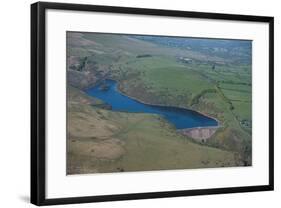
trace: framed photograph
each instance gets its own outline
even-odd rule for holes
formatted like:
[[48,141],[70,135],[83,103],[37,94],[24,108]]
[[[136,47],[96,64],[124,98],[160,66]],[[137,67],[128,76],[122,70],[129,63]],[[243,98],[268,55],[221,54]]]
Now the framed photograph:
[[31,203],[38,205],[43,205],[155,198],[273,190],[273,63],[274,59],[273,17],[210,13],[118,7],[39,2],[31,5]]

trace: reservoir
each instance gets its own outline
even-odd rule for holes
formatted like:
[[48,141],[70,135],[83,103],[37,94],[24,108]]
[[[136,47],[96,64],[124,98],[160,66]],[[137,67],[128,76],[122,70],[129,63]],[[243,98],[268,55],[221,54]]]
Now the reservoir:
[[195,111],[177,107],[163,106],[154,105],[146,104],[142,103],[123,94],[118,91],[117,86],[117,81],[107,79],[94,87],[87,89],[86,92],[89,95],[97,98],[103,101],[108,104],[112,107],[111,111],[117,111],[135,113],[147,113],[156,114],[161,116],[172,124],[178,129],[191,128],[196,127],[217,126],[218,122],[214,119],[203,115]]

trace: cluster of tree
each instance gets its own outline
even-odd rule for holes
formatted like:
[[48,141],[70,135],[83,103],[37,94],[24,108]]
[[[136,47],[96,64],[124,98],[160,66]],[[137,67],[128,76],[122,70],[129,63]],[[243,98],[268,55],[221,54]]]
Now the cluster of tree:
[[152,55],[148,54],[144,54],[140,55],[137,55],[136,58],[143,58],[148,57],[152,57]]
[[82,60],[80,61],[80,65],[77,67],[77,71],[83,71],[83,69],[84,69],[88,58],[86,57],[82,58]]

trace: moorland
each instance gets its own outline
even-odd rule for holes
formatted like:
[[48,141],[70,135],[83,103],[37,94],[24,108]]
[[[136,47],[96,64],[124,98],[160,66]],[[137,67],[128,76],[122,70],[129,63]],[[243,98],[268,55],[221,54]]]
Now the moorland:
[[[67,32],[67,72],[68,116],[67,127],[68,131],[67,144],[67,174],[96,173],[153,170],[248,166],[252,165],[252,141],[251,134],[252,130],[251,99],[251,41],[210,39],[182,38],[113,34],[73,32]],[[147,113],[135,113],[123,111],[114,111],[110,105],[97,97],[89,95],[86,91],[109,79],[114,80],[118,83],[118,91],[131,98],[147,104],[166,106],[171,106],[189,109],[217,120],[219,125],[215,128],[201,128],[179,129],[160,115]]]

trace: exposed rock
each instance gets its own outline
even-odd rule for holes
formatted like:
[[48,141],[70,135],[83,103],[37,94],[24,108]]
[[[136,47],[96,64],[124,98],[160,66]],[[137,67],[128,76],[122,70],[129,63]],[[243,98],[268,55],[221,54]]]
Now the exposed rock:
[[97,79],[93,74],[90,74],[90,72],[81,72],[73,70],[68,70],[67,74],[68,84],[77,88],[82,89],[86,88],[96,83]]
[[218,127],[198,127],[194,128],[190,128],[178,130],[178,132],[184,135],[192,138],[196,140],[197,141],[204,142],[212,136],[216,131]]

